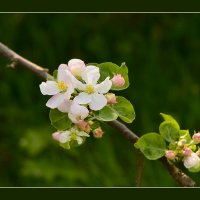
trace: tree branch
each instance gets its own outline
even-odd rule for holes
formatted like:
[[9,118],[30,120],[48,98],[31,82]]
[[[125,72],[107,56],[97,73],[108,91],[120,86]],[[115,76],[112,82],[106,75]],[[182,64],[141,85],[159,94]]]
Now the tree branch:
[[[16,53],[0,42],[0,54],[7,58],[11,61],[11,64],[14,68],[17,64],[31,71],[38,76],[44,80],[47,80],[48,70],[37,65],[24,58]],[[175,166],[168,163],[167,159],[164,157],[159,160],[166,166],[166,167],[172,176],[181,186],[188,187],[194,187],[196,184],[190,177],[183,173],[180,169]],[[116,120],[107,123],[116,129],[128,140],[132,143],[134,144],[139,138],[138,136],[129,129],[122,123]]]

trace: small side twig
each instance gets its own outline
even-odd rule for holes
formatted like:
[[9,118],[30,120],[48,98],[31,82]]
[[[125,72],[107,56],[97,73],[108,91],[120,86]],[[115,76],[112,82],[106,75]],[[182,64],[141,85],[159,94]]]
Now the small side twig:
[[142,178],[144,170],[144,155],[140,152],[139,152],[136,170],[136,174],[135,183],[136,187],[141,187],[142,182]]
[[[35,64],[19,55],[0,42],[0,53],[10,61],[11,61],[11,67],[13,62],[13,66],[20,65],[25,68],[26,68],[44,80],[48,79],[47,78],[48,73],[48,69],[46,69]],[[190,187],[194,187],[196,183],[188,176],[175,166],[171,165],[167,162],[166,158],[163,157],[163,158],[159,160],[166,166],[169,172],[172,176],[181,186]],[[122,123],[116,120],[107,123],[116,129],[128,140],[132,143],[134,144],[139,138],[138,136],[129,129]]]

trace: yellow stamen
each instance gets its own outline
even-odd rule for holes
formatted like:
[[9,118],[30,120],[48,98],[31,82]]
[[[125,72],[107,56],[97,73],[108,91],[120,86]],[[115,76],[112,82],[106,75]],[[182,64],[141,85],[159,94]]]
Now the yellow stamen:
[[67,89],[67,85],[65,85],[64,81],[59,81],[61,82],[57,82],[57,86],[60,91],[66,91]]
[[95,91],[95,89],[93,85],[90,84],[86,86],[85,92],[89,94],[96,92]]

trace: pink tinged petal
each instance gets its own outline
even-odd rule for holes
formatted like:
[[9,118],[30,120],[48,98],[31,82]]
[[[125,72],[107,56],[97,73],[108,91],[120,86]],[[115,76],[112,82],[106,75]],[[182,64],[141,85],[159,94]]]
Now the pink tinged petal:
[[68,65],[69,69],[74,76],[78,76],[80,77],[82,73],[85,69],[85,67],[86,67],[84,62],[82,60],[78,59],[71,59],[68,63]]
[[66,100],[62,101],[64,102],[62,103],[58,106],[58,110],[64,113],[68,113],[70,109],[71,103],[73,103],[69,100],[64,99]]
[[82,77],[84,81],[88,84],[96,85],[96,84],[100,77],[99,68],[95,66],[87,66],[83,73],[82,72]]
[[84,92],[80,92],[82,93],[78,93],[80,94],[74,98],[74,102],[80,104],[88,104],[91,100],[91,95]]
[[57,79],[59,81],[63,81],[66,85],[67,83],[67,79],[68,79],[66,71],[68,70],[68,68],[66,64],[61,64],[60,66],[59,64]]
[[70,112],[74,115],[81,118],[81,120],[85,119],[88,115],[89,113],[88,109],[85,107],[80,105],[75,102],[73,102],[70,108]]
[[40,87],[41,93],[44,95],[54,95],[58,93],[59,93],[59,88],[58,90],[57,83],[54,81],[45,81],[47,82],[42,82],[39,87]]
[[107,104],[107,100],[105,96],[102,94],[95,93],[91,95],[92,97],[92,99],[90,103],[89,102],[89,106],[91,110],[96,110],[94,111],[99,110],[100,110]]
[[52,138],[57,141],[59,141],[60,133],[61,132],[55,132],[52,134]]
[[59,93],[57,94],[52,97],[47,101],[46,106],[53,109],[56,108],[62,104],[65,99],[65,96],[63,94]]
[[110,78],[108,76],[104,81],[99,84],[97,84],[95,88],[96,88],[97,92],[103,94],[107,93],[111,88],[112,84],[112,81],[108,79]]

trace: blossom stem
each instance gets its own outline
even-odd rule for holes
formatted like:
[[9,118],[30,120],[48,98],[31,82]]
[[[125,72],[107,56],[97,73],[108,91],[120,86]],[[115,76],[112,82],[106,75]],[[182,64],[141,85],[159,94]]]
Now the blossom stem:
[[[36,75],[45,80],[47,79],[48,71],[49,70],[44,68],[40,66],[39,66],[28,60],[19,55],[9,48],[0,42],[0,54],[12,62],[11,63],[12,67],[14,67],[17,65],[19,65],[29,70]],[[169,172],[172,176],[181,186],[190,187],[194,187],[196,183],[188,176],[181,171],[180,169],[173,165],[169,164],[169,163],[165,157],[164,157],[159,160],[167,167],[167,168]],[[138,136],[129,129],[122,123],[116,120],[107,123],[116,129],[123,135],[124,135],[126,139],[130,141],[131,143],[135,143],[139,138]]]

